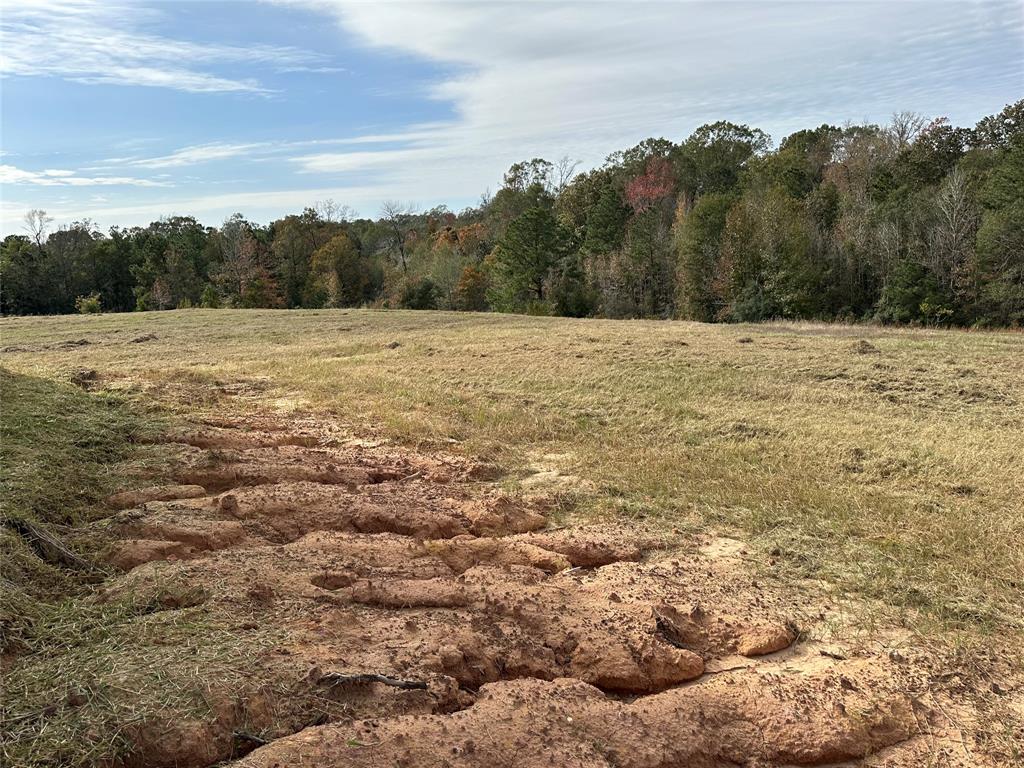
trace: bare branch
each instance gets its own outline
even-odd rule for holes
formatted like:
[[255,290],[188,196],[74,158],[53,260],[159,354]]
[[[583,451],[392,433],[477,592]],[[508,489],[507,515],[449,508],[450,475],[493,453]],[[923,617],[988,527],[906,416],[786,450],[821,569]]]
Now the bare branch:
[[925,118],[919,114],[911,111],[901,111],[893,114],[889,125],[886,129],[886,133],[897,151],[901,151],[912,144],[926,124]]
[[341,223],[350,221],[356,217],[356,212],[350,206],[338,203],[332,199],[328,198],[314,203],[313,210],[322,221],[333,223]]
[[40,251],[49,225],[54,220],[44,210],[38,209],[33,209],[24,214],[24,229],[28,232]]

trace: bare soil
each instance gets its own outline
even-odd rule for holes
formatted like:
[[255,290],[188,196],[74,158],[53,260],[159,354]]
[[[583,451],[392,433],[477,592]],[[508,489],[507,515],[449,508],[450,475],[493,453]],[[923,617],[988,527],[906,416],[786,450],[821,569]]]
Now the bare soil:
[[958,724],[979,719],[934,684],[944,662],[926,651],[875,643],[847,647],[810,639],[837,611],[827,598],[760,579],[743,558],[743,542],[643,527],[605,524],[552,526],[549,498],[511,495],[485,478],[490,470],[459,457],[421,454],[351,438],[318,421],[254,419],[242,424],[225,421],[168,437],[182,452],[175,484],[119,494],[108,502],[117,511],[101,525],[117,539],[108,560],[126,572],[105,585],[104,598],[149,594],[164,611],[199,605],[231,619],[240,635],[274,633],[271,647],[253,652],[249,677],[208,693],[213,716],[145,723],[132,735],[140,765],[205,766],[232,759],[239,766],[758,766],[858,764],[897,766],[998,764],[1005,755],[989,751]]

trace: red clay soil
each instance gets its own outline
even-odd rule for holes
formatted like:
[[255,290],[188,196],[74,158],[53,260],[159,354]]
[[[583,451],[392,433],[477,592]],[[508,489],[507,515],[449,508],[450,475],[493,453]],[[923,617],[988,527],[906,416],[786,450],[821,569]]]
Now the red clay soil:
[[[938,750],[928,710],[915,695],[905,660],[884,655],[834,659],[814,643],[800,641],[793,620],[808,621],[799,603],[758,583],[736,560],[701,553],[692,538],[651,534],[639,527],[585,526],[549,530],[543,499],[512,498],[475,479],[480,470],[462,458],[420,455],[343,439],[301,421],[285,431],[268,421],[258,429],[210,428],[169,438],[182,444],[182,467],[175,484],[111,498],[118,511],[106,522],[118,539],[109,560],[128,572],[107,584],[106,595],[160,593],[167,609],[199,604],[237,622],[240,632],[272,629],[280,634],[272,650],[255,655],[250,677],[229,690],[211,692],[214,714],[203,720],[151,724],[134,735],[140,765],[203,766],[234,757],[238,766],[619,766],[623,767],[824,765],[870,758],[872,765],[921,765]],[[189,585],[176,599],[167,584]]]

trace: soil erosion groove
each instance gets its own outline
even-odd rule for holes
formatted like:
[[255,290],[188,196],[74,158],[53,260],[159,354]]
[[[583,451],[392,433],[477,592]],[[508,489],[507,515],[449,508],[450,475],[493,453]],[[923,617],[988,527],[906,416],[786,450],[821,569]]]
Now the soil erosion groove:
[[146,765],[204,766],[235,757],[243,766],[645,766],[814,765],[856,760],[914,738],[918,719],[894,665],[881,658],[834,659],[804,649],[783,604],[729,564],[707,558],[675,538],[633,526],[587,525],[550,529],[544,496],[514,497],[483,481],[473,462],[453,456],[425,455],[351,439],[309,419],[288,424],[258,418],[167,436],[182,454],[174,484],[118,494],[109,501],[117,511],[103,523],[117,538],[108,559],[126,573],[107,582],[104,598],[151,594],[164,611],[198,607],[245,631],[274,632],[272,646],[254,654],[248,679],[231,689],[209,691],[211,716],[142,725],[133,736]]

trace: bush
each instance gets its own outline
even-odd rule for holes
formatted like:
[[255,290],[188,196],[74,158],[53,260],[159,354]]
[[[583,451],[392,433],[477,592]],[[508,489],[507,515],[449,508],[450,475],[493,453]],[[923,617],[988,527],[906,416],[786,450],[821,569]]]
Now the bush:
[[934,277],[925,266],[915,262],[905,261],[898,265],[883,288],[876,315],[878,320],[885,323],[904,324],[946,324],[952,320],[954,313],[952,300],[941,291]]
[[546,301],[535,299],[528,302],[524,309],[524,314],[532,316],[551,316],[551,305]]
[[283,305],[275,282],[267,275],[259,275],[247,283],[238,300],[237,305],[242,308],[277,308]]
[[417,280],[411,280],[404,286],[400,299],[400,307],[407,309],[425,310],[437,308],[438,294],[435,284],[428,277]]
[[99,293],[93,293],[86,296],[80,296],[75,299],[75,308],[78,313],[83,314],[97,314],[102,312],[102,307]]
[[212,284],[207,284],[203,290],[200,299],[200,306],[204,308],[220,308],[220,301],[218,293]]
[[578,259],[569,259],[555,277],[551,284],[550,291],[554,314],[559,316],[578,317],[586,317],[595,313],[599,299],[597,293],[588,283],[581,264]]
[[778,308],[764,288],[755,282],[751,281],[744,285],[738,292],[728,310],[727,319],[733,322],[763,322],[779,316]]
[[486,311],[488,307],[487,294],[489,287],[489,280],[487,274],[477,266],[469,265],[463,271],[455,290],[454,304],[456,309],[462,311]]

